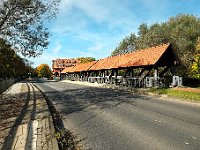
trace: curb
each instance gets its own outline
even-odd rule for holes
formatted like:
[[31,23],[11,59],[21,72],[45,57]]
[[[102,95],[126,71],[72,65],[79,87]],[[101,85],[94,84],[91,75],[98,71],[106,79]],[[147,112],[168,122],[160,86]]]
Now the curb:
[[55,137],[57,141],[58,146],[60,150],[70,149],[71,150],[76,150],[79,142],[81,142],[75,140],[76,138],[70,131],[65,128],[61,117],[60,115],[54,106],[51,100],[47,97],[45,93],[40,90],[36,85],[34,85],[42,94],[46,101],[51,115],[52,116],[54,128],[56,133],[55,132]]

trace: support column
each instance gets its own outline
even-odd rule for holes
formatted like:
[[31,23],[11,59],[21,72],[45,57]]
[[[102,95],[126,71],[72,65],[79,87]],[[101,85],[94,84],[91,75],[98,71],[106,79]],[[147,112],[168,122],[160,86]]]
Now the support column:
[[154,71],[154,78],[155,84],[154,82],[154,87],[157,87],[158,85],[158,68],[156,67]]
[[132,79],[133,77],[133,69],[130,69],[129,71],[130,79],[131,77],[130,82],[130,86],[133,87],[133,86],[135,83],[136,82]]
[[113,69],[115,81],[114,79],[115,85],[119,84],[116,82],[118,82],[117,79],[118,73],[118,69]]
[[105,71],[103,69],[102,74],[103,79],[102,77],[102,83],[105,83]]
[[109,75],[109,71],[108,73],[109,70],[105,70],[105,76],[108,76]]

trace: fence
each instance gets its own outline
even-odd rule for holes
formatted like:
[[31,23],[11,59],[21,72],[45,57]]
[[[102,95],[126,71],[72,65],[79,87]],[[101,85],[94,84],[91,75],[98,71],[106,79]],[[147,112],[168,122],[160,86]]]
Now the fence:
[[16,79],[10,79],[6,80],[0,81],[0,95],[2,93],[13,84],[18,80]]
[[[105,84],[113,84],[121,86],[132,87],[158,87],[163,88],[161,87],[166,87],[167,84],[165,78],[161,78],[157,77],[158,78],[153,77],[149,77],[143,78],[139,76],[133,77],[127,76],[125,77],[121,76],[117,76],[117,78],[114,76],[99,76],[91,77],[93,76],[88,77],[76,76],[67,76],[63,78],[64,80],[81,81],[86,81],[91,83],[95,83],[95,82],[100,84],[104,83]],[[171,81],[170,82],[171,84]],[[169,83],[168,84],[169,86]]]

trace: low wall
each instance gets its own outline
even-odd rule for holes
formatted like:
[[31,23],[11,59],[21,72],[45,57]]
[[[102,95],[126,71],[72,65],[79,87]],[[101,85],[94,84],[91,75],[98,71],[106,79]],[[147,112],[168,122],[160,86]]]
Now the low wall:
[[0,95],[2,93],[13,84],[18,80],[16,79],[7,79],[9,80],[0,81]]

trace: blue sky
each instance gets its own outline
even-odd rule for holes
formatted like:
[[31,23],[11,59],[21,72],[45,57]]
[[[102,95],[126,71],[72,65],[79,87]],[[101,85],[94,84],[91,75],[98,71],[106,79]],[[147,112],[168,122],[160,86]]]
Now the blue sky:
[[131,33],[137,33],[137,30],[140,24],[145,23],[149,25],[155,23],[159,23],[167,21],[171,17],[175,16],[179,14],[192,14],[200,18],[200,0],[129,0],[62,0],[59,9],[59,13],[56,19],[51,22],[46,24],[49,29],[51,35],[50,40],[50,44],[48,48],[44,51],[42,55],[36,58],[28,59],[34,62],[34,67],[37,67],[39,64],[44,63],[48,64],[51,67],[53,59],[62,58],[92,57],[99,59],[109,56],[121,40],[127,35]]

